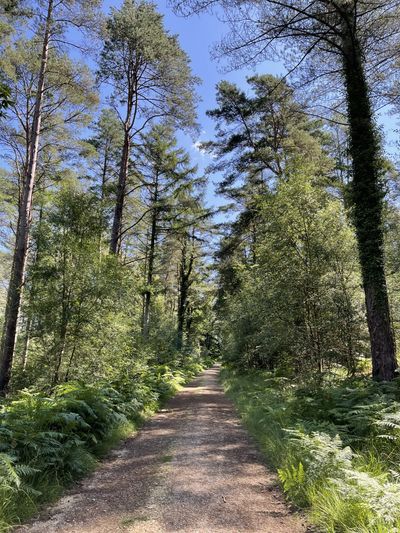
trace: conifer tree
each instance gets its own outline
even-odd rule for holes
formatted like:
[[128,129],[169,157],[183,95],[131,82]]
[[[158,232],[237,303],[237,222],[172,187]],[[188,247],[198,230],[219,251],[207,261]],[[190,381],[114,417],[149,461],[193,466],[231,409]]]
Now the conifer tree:
[[[376,80],[390,75],[390,66],[394,64],[393,50],[398,48],[398,19],[400,6],[397,0],[323,0],[310,2],[306,0],[270,0],[260,3],[250,0],[238,3],[229,1],[220,4],[228,13],[232,31],[219,47],[220,52],[231,56],[235,66],[267,58],[276,58],[283,46],[287,47],[287,57],[295,58],[290,67],[291,74],[301,67],[308,83],[324,79],[328,82],[324,91],[337,93],[337,84],[331,82],[340,78],[342,91],[345,95],[350,136],[350,153],[352,160],[352,180],[350,190],[353,217],[357,238],[364,290],[372,358],[373,376],[376,380],[390,380],[394,378],[397,365],[395,345],[391,321],[384,266],[383,199],[382,172],[379,137],[375,125],[372,107],[370,88]],[[208,9],[219,1],[191,0],[182,2],[178,0],[175,4],[179,10],[186,12]],[[393,75],[397,70],[391,69]]]
[[155,9],[154,5],[145,1],[125,0],[122,7],[113,11],[107,25],[107,34],[102,53],[99,70],[100,79],[112,85],[111,103],[119,114],[124,133],[116,194],[115,207],[110,242],[110,251],[117,254],[120,250],[124,208],[130,164],[130,158],[135,137],[154,120],[167,117],[170,122],[185,128],[193,127],[195,118],[193,90],[196,82],[190,71],[189,59],[179,46],[176,36],[171,35],[164,29],[162,17]]
[[[33,197],[37,176],[37,172],[40,156],[42,136],[48,118],[62,105],[68,110],[67,102],[78,105],[77,115],[81,115],[86,106],[82,101],[82,94],[73,96],[70,91],[71,85],[77,86],[75,79],[78,73],[74,69],[71,62],[59,48],[59,44],[66,45],[66,34],[71,24],[77,27],[87,27],[97,6],[97,0],[73,2],[75,9],[71,12],[70,0],[63,0],[56,2],[49,0],[40,5],[33,4],[32,19],[35,24],[35,35],[27,49],[32,51],[32,46],[39,46],[40,60],[35,63],[36,70],[29,79],[31,87],[28,97],[27,115],[21,117],[20,85],[24,87],[23,91],[28,91],[25,80],[18,72],[19,65],[15,65],[15,92],[11,87],[11,96],[14,100],[13,107],[16,122],[23,133],[25,155],[23,163],[18,169],[20,182],[20,194],[18,202],[18,216],[11,274],[8,290],[5,318],[0,354],[0,392],[5,393],[9,382],[14,352],[18,318],[21,302],[21,295],[27,259],[29,236],[33,210]],[[23,40],[10,45],[9,56],[15,55],[19,47],[21,52],[25,53]],[[16,142],[17,158],[23,150]],[[60,79],[58,69],[70,80]],[[55,99],[64,91],[64,96],[55,104]],[[49,68],[51,64],[56,69],[53,73]],[[49,74],[53,74],[51,84]],[[9,65],[12,72],[12,59]],[[76,115],[72,113],[71,120]],[[59,79],[56,81],[55,72]]]
[[194,176],[197,168],[190,164],[190,159],[185,151],[176,147],[177,143],[169,126],[157,125],[146,136],[144,144],[140,151],[140,158],[138,162],[143,182],[143,199],[149,224],[147,229],[145,258],[145,288],[143,296],[143,337],[148,339],[150,324],[150,309],[158,244],[161,234],[175,232],[180,213],[187,208],[187,202],[181,202],[183,191],[187,191],[194,187],[195,181]]

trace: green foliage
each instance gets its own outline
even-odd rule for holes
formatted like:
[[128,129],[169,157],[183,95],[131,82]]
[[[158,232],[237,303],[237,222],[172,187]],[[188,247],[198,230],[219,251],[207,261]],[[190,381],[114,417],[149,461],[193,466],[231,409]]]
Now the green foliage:
[[305,476],[303,464],[300,462],[297,467],[293,464],[286,468],[278,469],[278,475],[283,487],[285,492],[290,494],[293,500],[297,502],[300,505],[306,503],[302,494],[304,482],[305,482]]
[[37,473],[35,469],[26,465],[20,464],[16,464],[16,457],[0,452],[0,531],[4,531],[8,529],[9,523],[15,513],[15,501],[21,493],[28,497],[37,497],[40,493],[32,488],[30,485],[26,485],[22,480]]
[[[330,154],[334,141],[325,123],[309,119],[288,82],[271,75],[250,76],[245,89],[224,81],[217,86],[217,108],[208,113],[216,122],[216,138],[203,146],[213,154],[209,170],[223,175],[219,190],[240,211],[237,219],[225,225],[218,258],[218,318],[214,309],[215,289],[207,247],[212,235],[202,197],[204,180],[198,177],[188,154],[177,145],[175,128],[192,129],[195,123],[195,79],[177,37],[168,32],[155,5],[145,0],[124,0],[120,9],[113,9],[103,29],[104,44],[99,57],[98,81],[106,83],[109,107],[92,117],[98,99],[91,69],[69,52],[70,25],[85,31],[93,27],[99,0],[66,0],[53,5],[48,62],[41,102],[40,136],[28,256],[26,260],[10,397],[2,401],[0,416],[0,530],[34,512],[39,503],[57,496],[64,485],[85,474],[104,451],[176,392],[187,379],[201,370],[205,357],[222,345],[224,358],[245,375],[225,374],[225,379],[246,420],[277,470],[286,494],[299,506],[308,507],[314,521],[327,531],[393,531],[399,527],[400,396],[398,383],[375,385],[354,376],[367,370],[367,336],[355,235],[348,216],[346,201],[355,200],[359,242],[374,248],[369,264],[362,249],[364,282],[366,270],[379,270],[379,286],[384,289],[381,211],[383,168],[367,105],[359,139],[370,137],[369,142],[349,146],[361,166],[369,162],[362,156],[365,145],[372,150],[373,169],[364,175],[375,187],[346,186],[352,176],[335,175],[349,172],[347,139],[338,139],[338,153]],[[1,18],[0,96],[1,146],[7,169],[0,179],[1,225],[4,288],[8,285],[9,259],[30,151],[43,39],[43,23],[49,3],[0,0]],[[386,211],[389,287],[397,318],[399,216],[396,198]],[[116,226],[118,255],[108,253],[113,210]],[[32,24],[16,24],[19,5],[29,7]],[[88,141],[76,137],[79,127],[93,124]],[[370,211],[379,217],[364,217],[366,205],[376,196]],[[278,18],[292,9],[272,8]],[[290,24],[308,24],[307,18],[293,18]],[[353,98],[353,121],[359,104]]]
[[325,532],[394,532],[400,523],[399,440],[400,389],[398,379],[383,386],[363,378],[328,381],[314,386],[288,380],[270,372],[256,371],[245,373],[232,370],[223,370],[223,380],[225,387],[236,403],[246,424],[257,439],[267,459],[277,470],[284,490],[288,497],[299,506],[307,508],[311,520]]
[[293,89],[281,78],[266,74],[246,78],[250,94],[233,84],[226,81],[220,82],[217,86],[217,98],[218,108],[208,111],[208,115],[215,119],[217,126],[216,140],[203,144],[216,159],[210,170],[224,171],[224,178],[219,187],[220,192],[236,201],[245,198],[250,201],[246,206],[251,214],[251,200],[258,194],[265,193],[276,178],[288,177],[288,172],[293,161],[303,157],[307,152],[308,160],[317,166],[320,174],[329,170],[331,163],[321,149],[325,137],[318,122],[309,120],[294,97]]
[[[61,157],[66,155],[65,151],[73,149],[80,126],[87,125],[90,119],[90,113],[98,101],[94,85],[94,78],[86,65],[75,61],[64,52],[52,47],[49,57],[49,67],[47,77],[47,83],[51,90],[46,90],[44,97],[46,112],[43,118],[43,135],[46,140],[53,139],[53,146],[47,146],[47,152],[56,157]],[[7,122],[3,122],[7,138],[3,141],[7,145],[11,144],[15,136],[22,135],[17,143],[22,145],[27,132],[20,130],[19,120],[23,116],[25,121],[30,124],[32,117],[32,109],[35,103],[36,93],[37,74],[40,68],[40,39],[24,37],[8,44],[0,58],[0,69],[4,76],[4,82],[8,85],[10,92],[10,98],[15,105],[9,107]],[[62,141],[68,137],[68,144],[61,146]],[[23,102],[29,105],[26,109],[22,107]],[[25,109],[22,116],[20,108]],[[52,167],[56,160],[51,160]],[[19,157],[14,163],[19,162]]]
[[128,389],[125,383],[110,385],[87,385],[81,382],[69,382],[56,386],[51,395],[32,389],[26,389],[2,401],[0,415],[0,531],[5,531],[10,524],[18,522],[34,512],[40,504],[58,495],[64,486],[83,476],[95,466],[97,458],[122,437],[131,434],[143,418],[153,412],[188,380],[204,367],[199,362],[190,361],[179,369],[173,369],[167,366],[148,368],[139,376],[132,380]]
[[8,107],[10,106],[11,102],[11,92],[10,88],[6,85],[0,82],[0,117],[3,116]]
[[356,260],[355,242],[340,201],[329,194],[319,182],[311,166],[297,161],[288,181],[281,181],[274,192],[258,199],[258,221],[252,253],[257,260],[253,263],[243,257],[245,250],[236,249],[226,260],[230,266],[239,285],[231,290],[222,277],[222,289],[226,291],[221,302],[227,321],[223,320],[223,330],[226,358],[243,367],[285,368],[287,372],[308,372],[331,368],[336,364],[340,364],[353,374],[357,368],[357,360],[365,348],[365,333],[361,306],[362,298]]
[[[27,277],[24,312],[29,329],[25,334],[30,336],[29,353],[15,368],[14,380],[15,386],[56,384],[67,379],[84,379],[90,382],[120,373],[127,354],[131,331],[131,316],[122,299],[131,295],[133,305],[137,302],[132,292],[133,288],[130,282],[131,271],[122,268],[113,257],[105,255],[102,239],[102,231],[105,226],[100,200],[94,194],[84,192],[74,185],[69,185],[60,190],[33,230],[36,259]],[[20,349],[24,350],[24,337],[20,341]],[[100,330],[104,333],[102,339],[97,335]]]
[[368,351],[356,242],[341,195],[343,187],[333,177],[333,159],[328,154],[330,136],[320,122],[312,121],[304,115],[289,85],[272,76],[255,76],[248,79],[250,94],[227,82],[220,83],[217,90],[218,109],[208,112],[217,122],[217,139],[206,144],[216,158],[210,170],[225,172],[219,191],[236,204],[240,215],[230,224],[220,246],[218,266],[219,276],[219,296],[218,305],[225,358],[243,368],[256,367],[281,370],[287,374],[310,373],[318,378],[322,372],[339,365],[350,374],[356,373],[362,358]]
[[141,0],[124,0],[120,9],[113,9],[111,16],[108,20],[106,38],[101,55],[99,73],[100,79],[113,84],[114,89],[113,98],[118,101],[135,96],[136,104],[132,101],[131,106],[136,106],[141,115],[140,120],[145,121],[150,116],[164,116],[170,121],[185,127],[192,127],[195,119],[193,90],[197,81],[191,74],[188,57],[180,47],[177,38],[164,30],[162,16],[156,10],[154,4]]

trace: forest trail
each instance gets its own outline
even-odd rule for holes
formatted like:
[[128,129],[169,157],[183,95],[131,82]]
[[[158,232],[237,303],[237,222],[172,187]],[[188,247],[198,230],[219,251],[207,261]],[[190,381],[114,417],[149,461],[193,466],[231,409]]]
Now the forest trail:
[[301,519],[290,511],[277,484],[276,477],[266,469],[261,455],[242,426],[231,401],[227,398],[218,382],[218,365],[204,372],[177,395],[162,410],[146,423],[136,437],[129,438],[106,459],[94,473],[66,495],[36,521],[17,529],[18,533],[96,533],[131,532],[150,533],[163,532],[214,533],[218,532],[289,533],[305,532],[307,528]]

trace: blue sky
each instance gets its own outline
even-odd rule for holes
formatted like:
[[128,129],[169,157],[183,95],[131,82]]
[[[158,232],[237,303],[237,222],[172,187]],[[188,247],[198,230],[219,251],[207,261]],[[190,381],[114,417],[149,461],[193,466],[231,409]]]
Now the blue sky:
[[[183,134],[179,134],[179,142],[190,151],[193,160],[199,167],[201,173],[209,162],[209,157],[198,150],[195,146],[196,141],[210,140],[213,136],[214,127],[213,121],[206,116],[206,111],[215,107],[215,87],[220,80],[225,79],[236,83],[244,88],[246,77],[256,72],[276,74],[283,75],[285,71],[281,63],[265,62],[258,65],[256,69],[245,69],[229,72],[222,71],[224,65],[211,60],[210,53],[213,44],[226,34],[227,26],[215,16],[205,13],[187,18],[175,15],[165,0],[157,0],[156,4],[163,15],[166,29],[173,33],[178,35],[181,46],[191,58],[193,73],[201,79],[202,83],[198,89],[201,100],[198,107],[199,120],[201,127],[201,133],[198,138],[192,139]],[[398,151],[397,141],[398,137],[398,118],[387,115],[387,109],[380,113],[379,122],[383,127],[386,138],[386,149],[393,154]],[[222,204],[224,199],[216,197],[214,182],[218,180],[218,176],[212,176],[209,181],[206,197],[208,205],[216,206]],[[110,7],[119,7],[123,0],[105,0],[103,4],[105,13],[109,13]]]
[[[226,26],[214,16],[205,13],[200,15],[187,18],[175,15],[165,0],[157,0],[157,4],[160,12],[164,15],[164,23],[167,30],[178,35],[181,46],[191,59],[193,73],[201,79],[203,83],[197,88],[201,100],[198,107],[199,120],[201,127],[201,133],[197,138],[193,139],[183,134],[179,134],[179,142],[190,151],[193,162],[199,166],[199,171],[202,172],[210,160],[207,155],[203,154],[194,146],[197,141],[210,140],[213,136],[213,121],[206,116],[206,111],[215,107],[215,87],[220,80],[226,79],[244,87],[246,77],[254,73],[254,69],[235,71],[226,73],[221,72],[223,65],[219,65],[210,59],[210,52],[212,45],[226,33]],[[216,206],[222,204],[224,199],[216,197],[214,191],[215,187],[213,183],[219,178],[214,175],[209,181],[206,197],[208,205]],[[269,62],[258,66],[256,71],[276,74],[283,73],[282,65]],[[123,1],[105,0],[103,5],[106,12],[112,7],[119,7]]]

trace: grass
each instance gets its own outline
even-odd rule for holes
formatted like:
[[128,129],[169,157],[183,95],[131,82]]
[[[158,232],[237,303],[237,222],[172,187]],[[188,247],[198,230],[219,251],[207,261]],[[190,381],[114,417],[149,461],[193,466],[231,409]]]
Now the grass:
[[135,524],[136,520],[135,518],[125,518],[120,521],[120,525],[123,527],[128,527]]
[[376,384],[365,378],[333,380],[320,384],[303,384],[263,371],[253,371],[242,373],[232,369],[223,369],[221,378],[228,395],[233,399],[248,429],[258,442],[268,464],[277,470],[283,489],[290,500],[300,508],[307,510],[310,522],[324,532],[392,533],[400,531],[400,384],[398,379],[389,384]]
[[145,516],[141,515],[143,516],[133,517],[128,517],[120,521],[120,526],[124,528],[126,528],[134,525],[138,522],[145,522],[149,520],[149,517]]
[[164,463],[168,463],[172,461],[173,460],[173,456],[171,455],[165,455],[161,457],[161,462]]
[[[100,459],[121,440],[133,434],[141,425],[203,367],[195,362],[179,369],[172,369],[164,365],[150,369],[137,380],[122,385],[87,385],[75,382],[60,385],[49,394],[32,389],[21,391],[0,402],[0,532],[7,532],[12,525],[21,523],[34,514],[44,505],[58,499],[67,487],[93,470]],[[171,456],[163,456],[163,462],[171,461]]]

